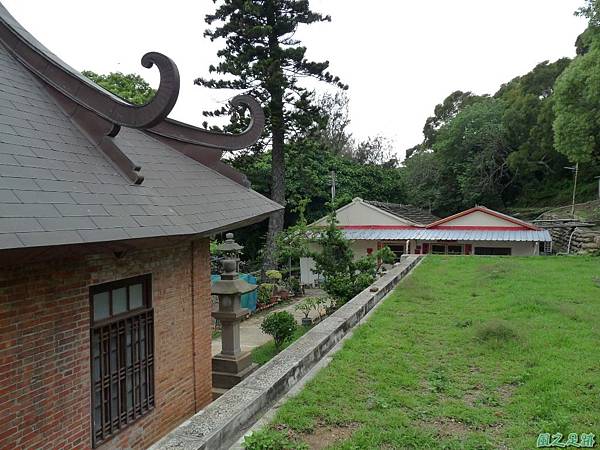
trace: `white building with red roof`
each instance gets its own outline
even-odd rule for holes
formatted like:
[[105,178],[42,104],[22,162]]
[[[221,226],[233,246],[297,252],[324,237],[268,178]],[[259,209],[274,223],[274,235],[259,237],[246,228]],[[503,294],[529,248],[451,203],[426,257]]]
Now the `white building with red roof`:
[[[495,255],[532,256],[548,250],[551,240],[549,232],[532,224],[482,206],[478,206],[445,218],[439,219],[427,212],[413,206],[367,201],[356,197],[352,202],[337,210],[338,227],[343,230],[345,237],[352,241],[352,249],[357,257],[368,254],[384,246],[389,246],[398,256],[405,254]],[[317,227],[326,225],[328,218],[324,217],[312,224]]]

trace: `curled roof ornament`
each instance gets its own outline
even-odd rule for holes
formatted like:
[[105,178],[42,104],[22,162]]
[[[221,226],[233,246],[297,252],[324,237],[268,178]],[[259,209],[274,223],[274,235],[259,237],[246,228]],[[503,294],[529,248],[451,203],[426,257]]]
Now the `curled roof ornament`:
[[250,124],[242,133],[234,134],[211,131],[167,118],[179,97],[180,79],[177,67],[171,59],[158,52],[146,53],[141,60],[142,67],[150,68],[156,65],[160,73],[159,88],[151,101],[144,105],[133,105],[104,89],[68,65],[48,49],[16,21],[0,2],[0,44],[5,46],[12,56],[37,77],[63,110],[106,157],[114,163],[126,178],[135,184],[142,183],[141,167],[111,138],[117,137],[121,127],[141,129],[176,150],[195,160],[212,168],[248,188],[249,184],[245,177],[220,161],[223,151],[234,151],[253,146],[262,135],[265,124],[265,116],[260,104],[250,95],[238,95],[231,100],[232,107],[247,107],[250,114]]
[[147,131],[165,137],[174,139],[191,144],[209,148],[213,148],[228,151],[233,151],[242,149],[254,145],[260,137],[263,131],[265,123],[265,118],[263,110],[261,106],[255,98],[249,95],[243,94],[234,97],[230,102],[233,107],[244,106],[248,108],[250,113],[250,122],[246,130],[239,134],[230,134],[211,131],[176,121],[171,119],[167,119]]
[[139,106],[131,104],[101,88],[58,58],[21,26],[8,12],[4,6],[0,4],[0,40],[17,60],[52,87],[79,105],[120,126],[135,128],[150,128],[163,121],[174,107],[179,94],[180,80],[177,67],[171,59],[159,52],[151,52],[144,55],[141,62],[144,67],[151,68],[154,64],[159,68],[161,78],[160,84],[155,96],[149,103]]

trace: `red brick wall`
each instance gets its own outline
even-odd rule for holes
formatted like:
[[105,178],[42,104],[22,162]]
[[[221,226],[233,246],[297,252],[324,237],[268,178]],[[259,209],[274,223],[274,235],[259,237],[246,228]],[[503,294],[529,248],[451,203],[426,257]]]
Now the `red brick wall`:
[[39,448],[91,448],[90,366],[89,341],[90,330],[89,286],[146,273],[152,273],[155,335],[155,409],[99,448],[145,448],[211,401],[211,351],[209,258],[208,239],[185,243],[129,252],[119,259],[108,253],[0,269],[0,449]]

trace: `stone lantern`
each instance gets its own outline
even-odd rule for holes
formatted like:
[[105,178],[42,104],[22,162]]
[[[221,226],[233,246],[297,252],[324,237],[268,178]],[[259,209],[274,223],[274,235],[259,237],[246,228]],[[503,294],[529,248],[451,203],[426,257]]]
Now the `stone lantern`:
[[248,283],[240,278],[237,269],[239,262],[239,254],[243,247],[235,242],[232,233],[227,233],[225,242],[218,247],[219,252],[223,254],[221,279],[212,284],[212,294],[219,297],[219,310],[212,313],[213,317],[221,322],[222,330],[221,335],[222,351],[213,357],[212,362],[213,398],[217,398],[227,390],[237,384],[255,370],[257,365],[252,363],[251,353],[248,351],[242,352],[240,344],[240,323],[242,318],[249,313],[248,309],[241,307],[241,295],[251,292],[258,287]]

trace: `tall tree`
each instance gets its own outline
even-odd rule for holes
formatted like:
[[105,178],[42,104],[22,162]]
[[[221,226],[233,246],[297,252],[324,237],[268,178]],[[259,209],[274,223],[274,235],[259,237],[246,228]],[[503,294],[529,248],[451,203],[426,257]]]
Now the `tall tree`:
[[567,156],[572,162],[588,162],[600,158],[600,93],[600,26],[600,2],[596,0],[587,0],[585,5],[574,14],[587,17],[589,21],[588,29],[580,37],[585,35],[585,45],[579,54],[563,72],[556,82],[554,110],[556,117],[554,123],[554,136],[556,149]]
[[435,138],[439,129],[450,121],[465,107],[481,99],[481,97],[469,92],[455,91],[448,96],[442,103],[437,105],[434,109],[434,115],[428,118],[425,123],[423,130],[424,138],[423,149],[430,149],[435,142]]
[[539,64],[531,71],[525,75],[518,77],[503,85],[494,97],[503,100],[505,105],[503,120],[508,144],[511,149],[509,160],[509,167],[516,176],[518,189],[532,193],[544,189],[543,185],[551,181],[556,181],[557,175],[561,175],[567,162],[564,156],[555,151],[552,127],[554,119],[553,107],[554,103],[554,87],[556,79],[570,63],[569,58],[562,58],[552,63],[546,61]]
[[[331,18],[311,11],[308,0],[213,0],[217,7],[215,13],[206,16],[205,21],[211,27],[204,34],[213,41],[224,38],[225,46],[218,52],[219,64],[208,67],[213,78],[198,78],[195,83],[209,88],[242,90],[258,98],[263,104],[266,115],[266,128],[270,135],[272,164],[271,183],[271,199],[285,206],[285,169],[284,146],[286,137],[298,122],[305,125],[311,109],[311,92],[299,84],[299,77],[310,77],[336,85],[344,90],[348,87],[328,72],[329,62],[316,62],[305,59],[306,49],[295,36],[299,26],[327,21]],[[281,211],[270,216],[263,268],[272,268],[275,264],[274,251],[275,235],[283,229],[285,212]],[[209,116],[218,116],[227,112],[224,108],[207,114]]]

